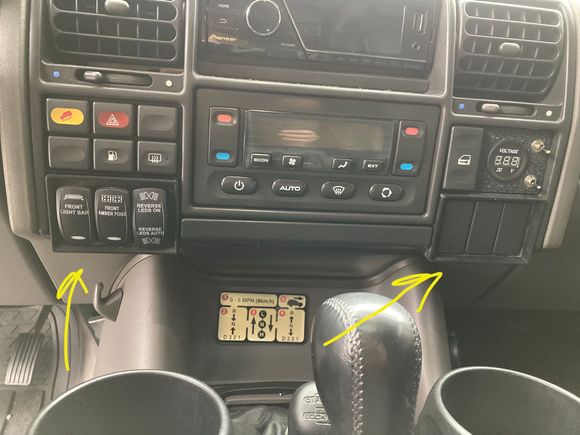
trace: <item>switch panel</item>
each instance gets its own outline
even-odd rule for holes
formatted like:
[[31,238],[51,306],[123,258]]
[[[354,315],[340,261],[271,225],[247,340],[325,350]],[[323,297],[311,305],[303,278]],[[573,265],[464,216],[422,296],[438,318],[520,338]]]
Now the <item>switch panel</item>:
[[209,149],[208,154],[209,164],[215,166],[227,166],[231,167],[235,166],[237,162],[238,146],[239,120],[239,109],[211,107],[210,113]]
[[424,122],[410,121],[401,121],[393,171],[393,175],[406,176],[417,176],[420,170],[424,152],[426,131],[426,125]]
[[93,240],[93,235],[91,194],[91,190],[85,187],[71,186],[66,186],[59,188],[56,192],[56,204],[58,224],[62,238],[69,242],[76,243],[87,243]]

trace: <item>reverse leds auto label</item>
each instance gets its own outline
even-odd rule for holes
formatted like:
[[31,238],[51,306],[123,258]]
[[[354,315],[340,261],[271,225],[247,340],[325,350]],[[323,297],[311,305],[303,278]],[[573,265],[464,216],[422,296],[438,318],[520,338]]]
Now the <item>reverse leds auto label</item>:
[[289,343],[304,343],[305,329],[305,319],[306,299],[305,295],[281,294],[273,294],[222,292],[220,296],[218,330],[218,340],[226,342],[266,342]]

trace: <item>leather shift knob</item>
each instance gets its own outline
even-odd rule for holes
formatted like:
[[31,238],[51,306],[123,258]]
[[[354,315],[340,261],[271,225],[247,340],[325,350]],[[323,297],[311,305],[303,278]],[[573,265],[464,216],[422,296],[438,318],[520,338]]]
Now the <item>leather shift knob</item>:
[[388,303],[390,299],[380,295],[368,293],[350,293],[327,299],[319,309],[314,323],[312,353],[315,383],[333,429],[332,433],[339,435],[401,435],[410,434],[413,427],[417,393],[421,370],[421,342],[416,326],[409,313],[398,302],[326,348],[322,344]]

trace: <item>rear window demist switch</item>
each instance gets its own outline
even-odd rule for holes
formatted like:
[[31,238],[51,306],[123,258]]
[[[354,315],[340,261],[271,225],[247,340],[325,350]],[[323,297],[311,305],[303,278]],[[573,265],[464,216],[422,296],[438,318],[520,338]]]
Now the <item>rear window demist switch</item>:
[[69,242],[76,243],[86,243],[93,240],[92,209],[91,191],[88,188],[75,186],[65,186],[59,188],[56,192],[56,199],[57,217],[60,233],[63,239]]
[[142,188],[133,191],[133,229],[135,241],[139,247],[147,249],[155,249],[164,245],[167,233],[167,223],[166,194],[164,190],[153,188]]

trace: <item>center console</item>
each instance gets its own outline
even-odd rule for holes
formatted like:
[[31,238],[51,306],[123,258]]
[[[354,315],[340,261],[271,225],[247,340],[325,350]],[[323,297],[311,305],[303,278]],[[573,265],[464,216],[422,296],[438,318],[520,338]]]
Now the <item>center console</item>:
[[[51,236],[54,251],[130,253],[186,251],[189,246],[215,242],[249,245],[292,243],[417,253],[440,261],[526,262],[535,248],[541,245],[555,215],[552,208],[569,144],[575,71],[569,60],[575,49],[571,12],[566,2],[538,1],[537,5],[498,2],[426,0],[369,2],[355,8],[348,2],[285,0],[238,0],[170,1],[149,12],[145,3],[121,16],[80,3],[51,0],[32,8],[32,16],[51,37],[43,40],[33,28],[31,74],[30,103],[40,232]],[[62,21],[71,16],[80,26],[68,29]]]
[[[527,263],[535,251],[561,245],[580,171],[576,70],[579,6],[571,0],[358,0],[143,0],[108,2],[89,0],[2,1],[1,21],[26,22],[14,36],[14,45],[2,46],[14,61],[2,63],[2,155],[12,230],[30,241],[55,283],[76,267],[84,267],[86,282],[100,282],[122,301],[115,321],[105,320],[93,374],[106,374],[136,367],[186,373],[210,384],[229,405],[288,404],[297,387],[313,379],[310,342],[315,311],[331,298],[356,291],[394,298],[402,290],[391,285],[394,278],[439,270],[458,264],[470,285],[488,288],[512,265]],[[450,370],[448,341],[441,302],[436,291],[422,313],[416,313],[422,294],[410,292],[402,302],[416,324],[422,347],[418,400],[422,407],[434,382]],[[477,283],[466,263],[493,264],[484,283]],[[83,292],[75,294],[75,303],[89,303]]]

